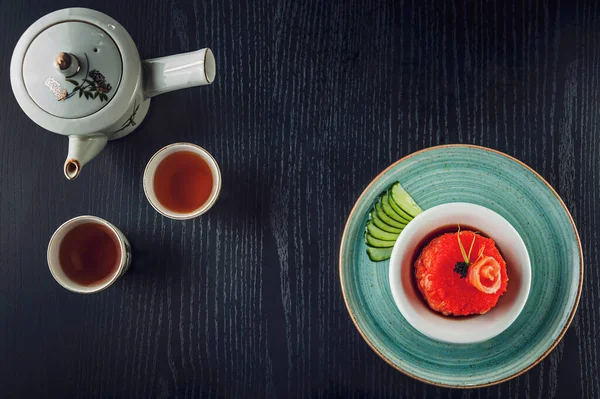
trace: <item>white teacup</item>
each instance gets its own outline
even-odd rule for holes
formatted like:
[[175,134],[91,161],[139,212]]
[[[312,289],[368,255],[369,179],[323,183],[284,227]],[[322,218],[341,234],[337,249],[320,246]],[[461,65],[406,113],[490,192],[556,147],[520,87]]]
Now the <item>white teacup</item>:
[[[221,175],[219,167],[216,161],[210,153],[202,147],[189,143],[175,143],[164,147],[155,153],[149,161],[145,169],[143,177],[143,186],[146,197],[155,210],[164,216],[172,219],[181,220],[191,219],[199,216],[207,212],[215,203],[220,193],[221,187]],[[154,178],[158,167],[165,158],[174,153],[184,151],[192,152],[200,156],[209,166],[213,180],[212,189],[206,202],[201,206],[190,212],[177,212],[167,208],[158,199],[154,187]]]
[[[121,231],[113,225],[105,220],[94,216],[85,215],[73,218],[62,224],[55,232],[49,241],[47,253],[47,260],[51,274],[60,285],[73,292],[83,294],[94,293],[105,289],[111,285],[121,276],[126,272],[130,265],[132,257],[130,244],[127,239]],[[68,276],[61,264],[60,253],[61,247],[67,234],[77,227],[89,223],[104,226],[103,232],[108,233],[110,237],[118,246],[115,265],[109,267],[113,269],[106,276],[93,283],[86,284],[75,281]]]

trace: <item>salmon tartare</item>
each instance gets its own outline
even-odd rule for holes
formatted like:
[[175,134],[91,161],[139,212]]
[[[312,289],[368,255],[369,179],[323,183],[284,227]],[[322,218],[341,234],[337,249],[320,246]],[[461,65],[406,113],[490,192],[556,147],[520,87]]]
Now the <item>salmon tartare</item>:
[[414,266],[417,286],[430,308],[445,315],[462,316],[486,313],[496,305],[500,297],[507,290],[508,278],[505,262],[495,244],[494,240],[483,236],[473,231],[462,231],[443,234],[431,240],[424,248],[415,262]]

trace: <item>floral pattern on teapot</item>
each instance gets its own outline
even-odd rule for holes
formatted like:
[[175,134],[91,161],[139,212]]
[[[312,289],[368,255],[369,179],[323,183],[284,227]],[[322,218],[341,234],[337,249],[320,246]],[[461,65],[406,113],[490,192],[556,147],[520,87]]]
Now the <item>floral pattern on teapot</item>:
[[[85,74],[88,76],[80,83],[73,79],[64,79],[68,82],[76,86],[63,100],[68,99],[78,93],[79,93],[79,97],[85,96],[86,99],[95,99],[99,98],[101,102],[109,100],[106,94],[112,90],[112,86],[106,82],[104,75],[99,71],[94,69]],[[87,63],[89,70],[89,60],[87,54],[84,53]]]
[[[74,96],[79,93],[78,97],[85,97],[86,100],[91,99],[100,99],[101,102],[108,101],[108,97],[106,94],[112,90],[112,85],[106,81],[105,77],[101,72],[96,69],[91,69],[81,83],[74,79],[64,78],[67,82],[75,86],[70,93],[60,85],[60,83],[54,78],[49,78],[45,81],[45,85],[53,92],[58,101],[64,101]],[[89,60],[87,54],[84,53],[87,63],[89,70]]]

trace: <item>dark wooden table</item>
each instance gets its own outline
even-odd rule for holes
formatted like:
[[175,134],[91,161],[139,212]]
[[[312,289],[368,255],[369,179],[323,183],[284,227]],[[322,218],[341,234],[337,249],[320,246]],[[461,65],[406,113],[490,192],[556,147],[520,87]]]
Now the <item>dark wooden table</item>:
[[[286,1],[80,0],[75,4],[105,12],[120,21],[135,39],[142,57],[155,57],[210,46],[217,57],[218,77],[212,86],[178,91],[153,99],[148,118],[134,134],[112,143],[71,183],[61,174],[68,139],[46,132],[27,118],[15,101],[8,81],[11,52],[21,33],[36,19],[56,9],[74,5],[72,1],[1,0],[0,11],[0,383],[3,397],[316,397],[551,398],[600,397],[599,219],[600,215],[600,20],[598,1],[555,2],[528,0],[496,3],[489,1]],[[501,150],[531,165],[557,189],[575,218],[583,242],[586,272],[583,293],[576,317],[559,347],[530,372],[504,384],[479,390],[463,391],[438,388],[412,380],[388,366],[361,339],[346,311],[339,284],[337,260],[342,229],[353,203],[371,179],[390,163],[418,149],[445,143],[473,143]],[[95,214],[119,226],[134,246],[133,269],[107,291],[91,296],[74,295],[58,286],[46,266],[46,245],[57,225],[80,214]],[[220,163],[224,184],[220,200],[206,216],[186,222],[167,220],[155,212],[144,197],[141,178],[145,164],[156,150],[174,141],[190,141],[206,147]]]

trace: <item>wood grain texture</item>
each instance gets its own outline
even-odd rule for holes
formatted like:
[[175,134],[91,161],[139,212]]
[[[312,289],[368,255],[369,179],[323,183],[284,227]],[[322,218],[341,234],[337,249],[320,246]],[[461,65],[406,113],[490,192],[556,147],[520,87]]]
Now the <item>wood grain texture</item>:
[[[26,117],[11,94],[8,68],[12,50],[21,33],[36,19],[56,9],[73,5],[67,1],[2,0],[0,7],[0,257],[0,344],[2,397],[257,397],[600,398],[600,277],[599,260],[600,184],[599,93],[600,8],[594,0],[563,1],[531,0],[498,2],[462,0],[337,1],[81,0],[77,5],[97,9],[118,19],[133,36],[143,57],[154,57],[210,46],[217,56],[218,74],[213,86],[179,91],[154,98],[147,119],[134,134],[111,144],[70,183],[61,174],[67,139],[45,132]],[[410,379],[388,366],[363,342],[347,314],[339,285],[337,263],[339,242],[348,213],[365,186],[388,164],[418,149],[445,143],[472,143],[498,149],[525,161],[547,179],[563,197],[580,230],[586,265],[583,294],[576,317],[561,344],[542,363],[523,376],[495,387],[466,391],[435,388]],[[48,272],[45,257],[47,243],[56,226],[79,214],[94,214],[113,222],[130,238],[135,254],[131,271],[111,288],[95,296],[78,296],[61,289]],[[144,198],[141,179],[144,166],[156,149],[176,141],[191,141],[208,149],[220,163],[223,176],[222,196],[208,215],[180,223],[161,217]]]

